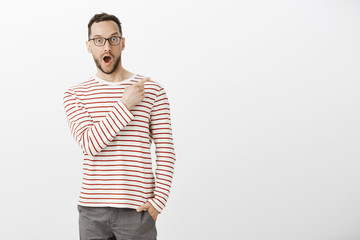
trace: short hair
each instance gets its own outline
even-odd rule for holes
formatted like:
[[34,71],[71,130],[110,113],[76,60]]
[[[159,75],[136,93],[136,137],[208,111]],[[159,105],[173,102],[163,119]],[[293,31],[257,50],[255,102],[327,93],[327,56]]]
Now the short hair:
[[119,29],[119,31],[122,37],[122,32],[121,23],[117,17],[113,15],[111,15],[103,12],[99,14],[95,14],[90,20],[88,24],[88,38],[90,38],[91,32],[91,25],[92,27],[93,23],[96,23],[104,21],[114,21],[117,25]]

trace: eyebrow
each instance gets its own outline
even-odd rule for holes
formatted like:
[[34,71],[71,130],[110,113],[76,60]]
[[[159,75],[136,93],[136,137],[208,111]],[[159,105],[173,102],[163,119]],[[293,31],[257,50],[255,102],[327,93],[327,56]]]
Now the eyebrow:
[[[115,32],[110,35],[111,36],[116,34],[119,35],[119,33],[117,32]],[[94,37],[99,36],[104,37],[101,35],[94,35]]]

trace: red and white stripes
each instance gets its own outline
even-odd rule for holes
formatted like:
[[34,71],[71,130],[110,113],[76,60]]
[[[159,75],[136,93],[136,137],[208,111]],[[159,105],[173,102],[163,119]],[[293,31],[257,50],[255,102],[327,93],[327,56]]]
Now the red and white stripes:
[[[136,208],[148,200],[160,213],[165,206],[170,192],[174,168],[175,156],[172,134],[169,102],[164,88],[157,82],[151,81],[144,83],[145,96],[144,100],[129,111],[124,104],[120,101],[124,88],[142,79],[141,75],[134,75],[130,78],[117,83],[110,83],[95,76],[89,80],[71,88],[64,92],[64,107],[70,130],[72,135],[81,148],[84,154],[82,189],[79,198],[79,204],[86,206],[103,206]],[[152,170],[152,162],[150,148],[151,142],[155,142],[156,162],[155,179]]]

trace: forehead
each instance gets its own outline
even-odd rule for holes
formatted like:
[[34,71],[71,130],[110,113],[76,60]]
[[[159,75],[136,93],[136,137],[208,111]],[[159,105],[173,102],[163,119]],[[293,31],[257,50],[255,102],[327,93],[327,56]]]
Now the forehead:
[[112,21],[101,21],[103,22],[94,23],[92,24],[91,29],[91,34],[92,36],[99,35],[106,37],[116,32],[117,33],[120,35],[119,29],[116,23]]

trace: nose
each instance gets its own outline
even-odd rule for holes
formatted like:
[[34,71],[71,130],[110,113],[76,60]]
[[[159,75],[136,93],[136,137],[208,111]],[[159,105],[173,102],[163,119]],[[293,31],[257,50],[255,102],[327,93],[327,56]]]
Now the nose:
[[105,40],[105,45],[104,46],[105,50],[110,50],[111,48],[111,47],[110,43],[108,39]]

